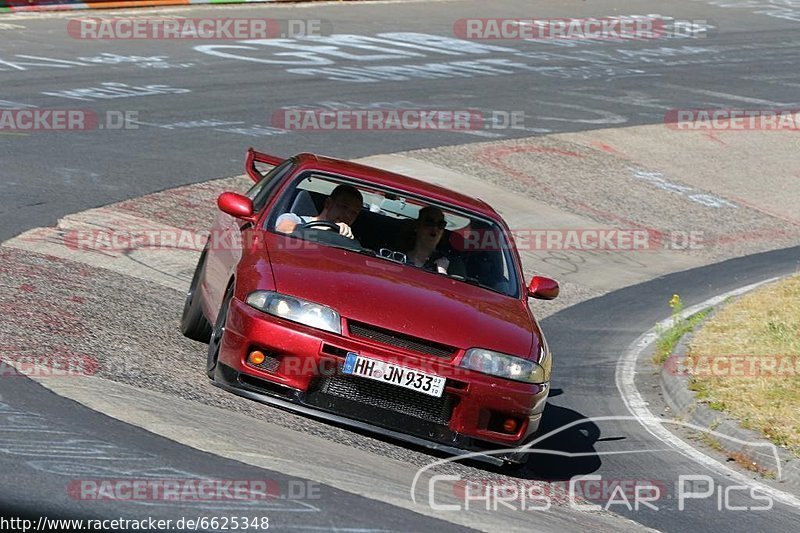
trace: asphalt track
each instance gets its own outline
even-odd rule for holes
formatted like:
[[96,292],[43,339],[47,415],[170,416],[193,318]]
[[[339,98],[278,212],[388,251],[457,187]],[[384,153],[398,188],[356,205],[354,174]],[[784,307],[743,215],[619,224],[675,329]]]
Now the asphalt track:
[[[89,108],[99,111],[137,111],[137,129],[2,136],[0,241],[34,227],[50,225],[67,214],[176,186],[240,173],[242,149],[251,144],[282,155],[304,150],[349,157],[486,140],[656,123],[664,116],[640,106],[648,97],[678,108],[708,107],[731,93],[747,96],[746,106],[796,104],[797,23],[743,9],[718,9],[701,2],[675,2],[666,14],[685,19],[708,19],[716,26],[712,51],[690,50],[597,57],[571,48],[572,58],[535,55],[540,49],[528,43],[497,43],[518,52],[496,51],[491,57],[511,57],[545,69],[533,73],[514,66],[511,73],[429,80],[403,79],[357,83],[326,81],[327,74],[288,72],[305,66],[268,64],[209,55],[192,49],[192,42],[81,42],[66,36],[63,18],[8,20],[25,28],[0,29],[0,73],[6,105]],[[266,477],[288,486],[290,478],[278,472],[267,472],[190,449],[79,407],[22,378],[3,381],[0,397],[4,481],[0,496],[8,514],[81,516],[89,513],[142,515],[136,504],[91,509],[62,490],[65,475],[79,476],[87,463],[85,441],[98,460],[113,459],[122,471],[143,477]],[[664,315],[659,306],[680,286],[692,304],[735,287],[797,270],[797,247],[670,275],[569,308],[542,321],[551,343],[560,347],[558,377],[545,420],[560,425],[585,417],[628,415],[615,386],[614,373],[620,352]],[[283,106],[316,106],[323,102],[356,108],[381,102],[397,107],[448,106],[507,111],[525,110],[525,129],[466,133],[406,132],[371,135],[358,132],[280,132],[269,127],[271,113]],[[706,471],[674,453],[604,455],[608,452],[651,449],[659,444],[634,423],[581,425],[547,443],[551,448],[571,452],[593,452],[585,458],[544,463],[520,475],[535,479],[562,479],[598,471],[608,479],[649,479],[672,485],[678,472],[697,473]],[[453,19],[474,16],[532,16],[528,2],[497,2],[489,14],[481,1],[314,7],[313,16],[329,20],[336,33],[369,35],[396,31],[451,36]],[[267,513],[298,529],[357,528],[413,531],[464,527],[324,486],[314,513],[276,507]],[[770,512],[722,511],[712,497],[676,513],[674,499],[659,511],[611,509],[643,525],[666,531],[727,530],[798,530],[797,510],[778,502]],[[544,1],[536,17],[662,13],[664,3],[638,2],[635,10],[621,2],[596,2],[578,9]],[[96,98],[69,91],[119,82],[138,87],[156,84],[190,91],[118,99]],[[455,50],[404,57],[395,45],[385,58],[364,60],[337,58],[334,68],[390,63],[407,65],[452,61]],[[213,14],[312,18],[307,8],[256,8],[216,8]],[[259,49],[246,51],[263,60],[297,62],[298,58]],[[197,509],[149,507],[147,515],[186,516]],[[72,441],[57,455],[34,458],[53,445],[53,434]],[[629,50],[651,48],[645,43],[627,43]],[[725,476],[708,471],[720,487]],[[735,495],[735,504],[748,505],[747,499]],[[185,10],[201,17],[207,9]]]
[[[554,1],[539,2],[534,14],[528,2],[500,2],[489,11],[481,1],[336,6],[193,8],[180,13],[256,17],[268,13],[277,18],[323,19],[336,34],[375,35],[400,31],[452,37],[456,18],[517,16],[536,17],[664,14],[680,19],[706,19],[715,27],[712,40],[673,39],[657,43],[675,51],[638,54],[613,52],[608,46],[568,48],[512,42],[486,42],[518,52],[469,53],[452,46],[437,52],[387,45],[388,50],[345,49],[350,58],[316,54],[309,60],[299,51],[266,46],[214,50],[270,63],[220,57],[196,51],[193,47],[220,44],[194,41],[89,41],[70,38],[63,18],[5,20],[25,28],[0,30],[3,100],[44,108],[91,109],[103,115],[107,111],[137,111],[139,129],[38,133],[33,137],[4,135],[2,146],[0,240],[8,238],[33,225],[51,225],[60,216],[165,188],[239,173],[244,146],[251,145],[288,155],[304,149],[347,158],[419,148],[478,141],[487,137],[449,132],[387,132],[379,136],[355,132],[281,132],[270,128],[272,113],[284,106],[317,106],[326,101],[358,108],[380,102],[412,107],[425,106],[507,112],[525,111],[525,129],[489,131],[503,138],[529,136],[538,132],[558,132],[662,122],[665,110],[640,107],[649,99],[676,108],[743,105],[712,94],[729,90],[765,102],[790,103],[797,99],[797,88],[791,85],[797,60],[796,23],[739,9],[714,9],[701,2],[672,2],[667,14],[663,2],[628,2],[601,0],[578,8]],[[362,68],[480,60],[488,58],[527,64],[538,72],[508,67],[507,73],[454,75],[449,78],[391,80],[389,70],[375,76],[372,82],[329,82],[330,74],[288,72],[300,68]],[[124,83],[133,88],[156,84],[188,92],[109,99],[67,94],[62,91],[104,87],[102,83]],[[625,50],[652,49],[652,42],[626,42]],[[541,52],[567,54],[563,56],[536,55]]]

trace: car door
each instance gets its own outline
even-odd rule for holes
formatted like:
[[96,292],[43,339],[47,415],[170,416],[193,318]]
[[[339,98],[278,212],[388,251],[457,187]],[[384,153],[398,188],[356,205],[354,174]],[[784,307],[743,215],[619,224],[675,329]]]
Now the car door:
[[[220,306],[229,281],[234,274],[242,256],[242,247],[247,244],[246,232],[252,228],[252,223],[237,219],[220,211],[211,226],[206,252],[206,260],[201,284],[207,307],[203,309],[208,319],[213,322]],[[253,201],[254,212],[258,218],[279,185],[294,167],[295,161],[290,158],[276,166],[253,185],[245,194],[249,198]]]

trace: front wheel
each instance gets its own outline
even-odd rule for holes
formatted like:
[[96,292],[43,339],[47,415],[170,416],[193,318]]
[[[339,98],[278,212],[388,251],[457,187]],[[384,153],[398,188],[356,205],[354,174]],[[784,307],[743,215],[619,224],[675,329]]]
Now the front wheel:
[[228,311],[231,299],[233,299],[234,285],[232,282],[228,288],[223,299],[215,324],[210,336],[207,361],[207,376],[214,381],[214,376],[218,360],[220,348],[223,340]]
[[206,254],[206,249],[201,254],[197,265],[188,291],[187,292],[180,325],[182,334],[191,339],[201,342],[208,343],[211,335],[211,327],[203,313],[198,292],[199,284],[204,266]]

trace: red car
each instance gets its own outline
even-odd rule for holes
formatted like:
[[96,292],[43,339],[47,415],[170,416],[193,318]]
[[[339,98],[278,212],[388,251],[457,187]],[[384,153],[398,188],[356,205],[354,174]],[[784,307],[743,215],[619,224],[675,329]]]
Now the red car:
[[[431,184],[370,166],[304,153],[285,160],[249,149],[245,168],[256,184],[244,195],[227,191],[217,199],[220,210],[188,290],[181,326],[185,336],[209,343],[207,374],[218,387],[248,398],[454,454],[517,447],[537,431],[548,394],[552,359],[544,337],[528,306],[527,298],[553,299],[559,294],[556,281],[537,276],[526,286],[518,254],[504,220],[486,202]],[[359,191],[349,210],[337,208],[334,190],[343,183]],[[495,464],[525,462],[526,454],[505,453],[479,456]],[[265,175],[258,169],[260,163],[275,167]],[[434,248],[427,261],[418,254]]]

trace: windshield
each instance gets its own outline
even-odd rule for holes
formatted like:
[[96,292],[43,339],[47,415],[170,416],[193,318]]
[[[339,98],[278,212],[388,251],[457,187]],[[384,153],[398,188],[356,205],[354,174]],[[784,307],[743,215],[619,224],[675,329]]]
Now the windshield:
[[310,172],[287,192],[279,210],[270,220],[268,229],[300,239],[368,254],[412,268],[422,269],[435,275],[441,275],[513,297],[519,296],[517,273],[507,234],[499,224],[491,219],[431,200],[400,192],[354,185],[345,185],[330,176]]

